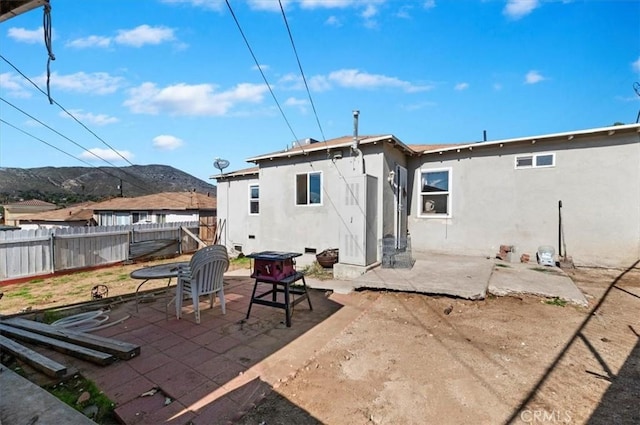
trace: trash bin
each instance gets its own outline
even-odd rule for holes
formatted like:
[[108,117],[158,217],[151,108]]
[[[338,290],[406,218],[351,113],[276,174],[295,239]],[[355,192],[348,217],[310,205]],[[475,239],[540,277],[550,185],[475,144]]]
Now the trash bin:
[[555,266],[555,249],[551,246],[546,245],[544,246],[540,246],[537,251],[536,255],[537,261],[540,265],[549,266]]

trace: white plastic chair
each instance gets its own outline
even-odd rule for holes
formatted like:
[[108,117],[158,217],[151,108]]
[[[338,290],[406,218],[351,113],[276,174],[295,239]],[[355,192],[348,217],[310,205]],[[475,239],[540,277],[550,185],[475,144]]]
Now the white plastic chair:
[[190,291],[195,313],[196,322],[200,324],[200,317],[199,300],[201,295],[210,295],[210,308],[212,308],[216,295],[218,296],[223,314],[226,314],[224,293],[223,286],[223,274],[228,270],[229,262],[228,254],[225,246],[221,245],[213,245],[198,250],[192,257],[188,266],[180,269],[178,276],[178,280],[176,292],[176,315],[179,320],[182,315],[182,309],[184,294]]

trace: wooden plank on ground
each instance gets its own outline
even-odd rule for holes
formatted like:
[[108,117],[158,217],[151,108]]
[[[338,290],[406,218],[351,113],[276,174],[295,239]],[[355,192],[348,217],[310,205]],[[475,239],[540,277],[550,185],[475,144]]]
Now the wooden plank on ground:
[[114,362],[116,359],[113,355],[84,347],[31,332],[6,325],[0,324],[0,334],[16,339],[47,347],[66,354],[101,365],[106,365]]
[[61,377],[67,374],[67,368],[63,365],[43,355],[10,339],[0,335],[0,351],[8,352],[27,364],[49,376],[54,377]]
[[0,321],[0,323],[14,327],[30,331],[53,338],[82,346],[114,355],[120,359],[127,360],[139,355],[141,346],[133,344],[74,330],[66,329],[49,325],[31,320],[20,318],[12,318]]

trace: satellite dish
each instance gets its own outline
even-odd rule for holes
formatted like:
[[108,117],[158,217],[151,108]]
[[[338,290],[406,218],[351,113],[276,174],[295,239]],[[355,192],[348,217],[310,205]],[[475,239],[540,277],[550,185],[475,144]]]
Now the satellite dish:
[[222,171],[230,165],[229,161],[224,159],[219,158],[215,158],[214,163],[213,162],[214,167],[218,169],[222,172],[224,172]]

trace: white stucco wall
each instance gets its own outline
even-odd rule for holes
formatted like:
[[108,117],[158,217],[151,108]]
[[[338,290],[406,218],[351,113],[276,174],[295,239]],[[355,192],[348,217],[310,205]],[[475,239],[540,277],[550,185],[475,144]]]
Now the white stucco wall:
[[[507,146],[428,155],[411,162],[414,168],[411,207],[409,226],[414,250],[476,255],[495,256],[501,244],[515,245],[517,258],[523,253],[529,253],[535,261],[535,252],[540,245],[552,245],[558,251],[558,201],[562,201],[562,217],[567,254],[573,258],[575,263],[583,265],[628,266],[640,257],[640,146],[638,134],[582,137],[570,142],[521,143]],[[424,218],[419,216],[420,198],[420,171],[445,167],[451,168],[451,218]],[[546,168],[515,169],[515,155],[539,152],[555,152],[555,167]]]

